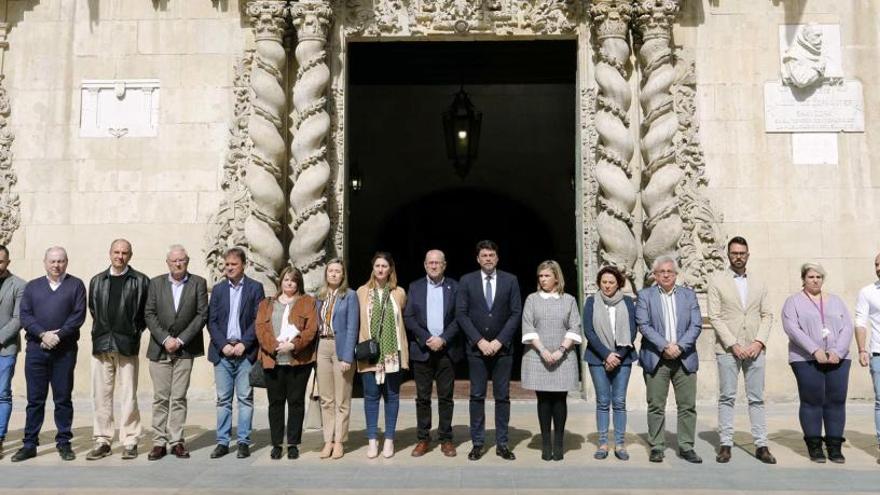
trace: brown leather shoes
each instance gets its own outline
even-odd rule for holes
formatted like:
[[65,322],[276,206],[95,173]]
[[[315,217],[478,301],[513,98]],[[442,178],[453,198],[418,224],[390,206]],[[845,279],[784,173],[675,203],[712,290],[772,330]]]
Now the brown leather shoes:
[[426,440],[419,440],[418,442],[411,452],[411,456],[416,457],[420,457],[424,455],[429,449],[429,442]]
[[442,453],[447,457],[455,457],[457,454],[454,444],[450,441],[443,441],[440,446]]
[[167,450],[165,446],[154,446],[151,450],[148,455],[148,460],[153,461],[158,460],[162,458],[167,455]]
[[768,447],[764,446],[765,447],[758,447],[755,454],[755,457],[762,462],[766,464],[776,464],[776,459],[770,452]]
[[722,445],[719,449],[718,453],[716,457],[716,462],[721,463],[728,463],[731,458],[731,447]]
[[173,446],[170,452],[178,458],[185,459],[190,458],[190,453],[186,448],[183,443],[178,443]]

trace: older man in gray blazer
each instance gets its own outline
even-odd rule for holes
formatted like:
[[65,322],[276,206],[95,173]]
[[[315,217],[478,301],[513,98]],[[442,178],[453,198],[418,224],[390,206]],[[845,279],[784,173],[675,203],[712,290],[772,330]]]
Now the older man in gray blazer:
[[147,353],[150,374],[154,385],[153,416],[152,425],[154,437],[153,447],[148,456],[148,460],[157,460],[167,455],[169,445],[172,454],[179,458],[189,458],[190,454],[185,447],[183,430],[187,413],[187,395],[194,358],[204,355],[204,343],[202,333],[208,314],[207,284],[205,279],[188,272],[189,257],[183,246],[175,245],[170,248],[166,258],[169,273],[158,276],[151,280],[148,300],[145,309],[145,317],[151,336]]
[[639,291],[636,309],[636,321],[642,340],[639,358],[644,373],[648,406],[648,438],[651,449],[649,460],[653,462],[663,462],[665,443],[665,409],[670,381],[673,387],[678,411],[677,436],[680,457],[691,463],[702,463],[701,459],[694,450],[694,442],[696,423],[696,391],[698,363],[696,343],[702,329],[702,320],[696,295],[693,290],[676,284],[678,268],[676,259],[669,256],[661,256],[653,262],[653,274],[657,284]]
[[0,244],[0,458],[3,458],[3,446],[12,409],[12,398],[11,383],[20,346],[20,335],[21,325],[19,315],[20,303],[26,282],[13,274],[7,269],[10,263],[9,250],[4,246]]

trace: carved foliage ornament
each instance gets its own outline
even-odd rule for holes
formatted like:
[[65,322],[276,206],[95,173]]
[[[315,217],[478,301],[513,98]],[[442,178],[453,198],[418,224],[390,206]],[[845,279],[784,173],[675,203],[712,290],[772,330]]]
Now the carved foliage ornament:
[[281,41],[284,33],[286,21],[284,17],[284,12],[287,2],[286,0],[252,0],[247,4],[246,11],[251,18],[251,23],[257,40],[270,39]]
[[573,33],[576,29],[578,12],[580,3],[573,0],[346,0],[340,0],[345,11],[344,20],[346,35],[370,37],[391,36],[416,36],[434,34],[494,34],[498,35],[537,34],[551,35]]
[[0,74],[0,244],[6,245],[10,243],[14,232],[20,225],[20,202],[18,194],[11,190],[17,181],[17,177],[13,169],[11,148],[14,136],[10,128],[9,117],[11,113],[11,108],[9,99],[6,89],[3,85],[3,76]]
[[592,0],[590,8],[590,13],[593,25],[600,43],[605,39],[610,37],[617,38],[626,39],[629,31],[629,25],[632,15],[633,8],[631,1],[625,0]]
[[680,0],[638,0],[634,3],[636,20],[639,27],[639,33],[642,39],[646,41],[655,38],[664,38],[669,39],[671,36],[671,29],[678,11]]
[[290,14],[292,21],[297,33],[298,41],[317,40],[323,41],[327,39],[333,15],[333,11],[328,2],[308,0],[291,3]]

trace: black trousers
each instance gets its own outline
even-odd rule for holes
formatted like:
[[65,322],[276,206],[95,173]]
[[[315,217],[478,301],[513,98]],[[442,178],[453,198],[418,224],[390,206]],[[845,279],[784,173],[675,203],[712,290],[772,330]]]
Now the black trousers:
[[[543,447],[546,449],[552,445],[561,451],[564,437],[565,425],[567,417],[567,392],[558,392],[536,391],[538,415]],[[551,424],[553,434],[551,443]]]
[[54,416],[57,432],[55,439],[58,446],[71,443],[72,435],[73,408],[71,398],[74,381],[74,369],[76,364],[78,348],[75,344],[64,349],[42,350],[37,343],[28,342],[25,360],[25,375],[27,387],[27,402],[23,446],[29,448],[35,448],[39,443],[39,434],[44,421],[45,407],[50,385],[51,385],[54,404]]
[[485,442],[485,402],[488,384],[490,377],[492,381],[495,409],[496,446],[508,446],[508,428],[510,412],[509,386],[513,360],[512,354],[489,356],[468,355],[470,386],[470,400],[469,404],[471,440],[474,446],[483,446]]
[[437,389],[439,422],[438,427],[438,440],[443,442],[452,440],[452,420],[454,404],[453,398],[454,380],[455,376],[453,362],[446,353],[438,353],[430,352],[428,360],[423,362],[417,361],[412,362],[417,395],[416,399],[417,431],[418,441],[429,441],[432,418],[431,397],[435,380]]
[[304,417],[306,388],[312,367],[312,365],[290,366],[276,366],[272,369],[265,369],[265,375],[268,403],[268,413],[271,442],[273,446],[282,446],[285,430],[284,412],[286,403],[288,411],[288,416],[286,425],[288,446],[299,445],[301,441]]

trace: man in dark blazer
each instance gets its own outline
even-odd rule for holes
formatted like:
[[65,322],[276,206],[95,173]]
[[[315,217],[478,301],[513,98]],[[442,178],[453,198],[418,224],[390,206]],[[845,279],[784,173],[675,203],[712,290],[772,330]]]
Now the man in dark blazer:
[[677,407],[677,437],[680,457],[691,463],[701,463],[702,459],[694,450],[694,439],[696,423],[696,392],[698,361],[696,345],[702,326],[702,319],[696,295],[693,290],[676,284],[678,267],[676,259],[669,256],[661,256],[653,262],[653,274],[657,284],[639,291],[636,306],[636,323],[642,336],[639,360],[644,372],[647,399],[648,439],[651,449],[649,460],[653,462],[663,462],[665,443],[665,409],[670,382],[673,386]]
[[224,252],[225,279],[213,286],[209,309],[208,329],[210,336],[208,359],[214,366],[217,395],[217,445],[211,454],[211,458],[219,458],[228,454],[232,428],[232,401],[235,394],[238,404],[237,458],[250,457],[250,451],[253,408],[253,392],[248,376],[256,357],[258,347],[255,331],[255,321],[258,304],[264,299],[264,290],[261,284],[244,275],[246,255],[243,249],[235,247]]
[[148,456],[148,460],[159,460],[168,453],[168,447],[177,458],[189,458],[190,454],[185,447],[183,430],[187,414],[187,395],[194,358],[204,355],[203,329],[208,317],[208,302],[206,280],[188,272],[189,256],[182,245],[173,245],[165,257],[169,272],[151,279],[148,301],[145,310],[145,319],[151,336],[147,352],[150,373],[154,390],[152,425],[154,439],[153,447]]
[[454,364],[462,359],[463,351],[458,335],[459,327],[455,319],[455,303],[458,284],[455,280],[444,276],[446,265],[445,254],[439,250],[429,250],[426,255],[424,263],[426,276],[410,283],[404,317],[409,342],[409,354],[416,385],[417,441],[411,456],[419,457],[425,454],[429,448],[431,423],[431,397],[433,384],[436,380],[438,400],[438,439],[444,456],[454,457],[456,452],[452,439],[453,396],[455,373]]
[[470,383],[470,430],[473,446],[468,456],[469,461],[482,458],[485,438],[485,400],[488,380],[491,375],[495,404],[496,454],[507,460],[514,460],[515,456],[508,446],[508,425],[510,412],[509,385],[513,360],[512,341],[519,332],[521,324],[522,304],[518,282],[515,276],[496,269],[498,261],[498,246],[493,242],[485,239],[476,245],[477,261],[481,269],[463,276],[459,284],[456,307],[457,322],[466,336]]

